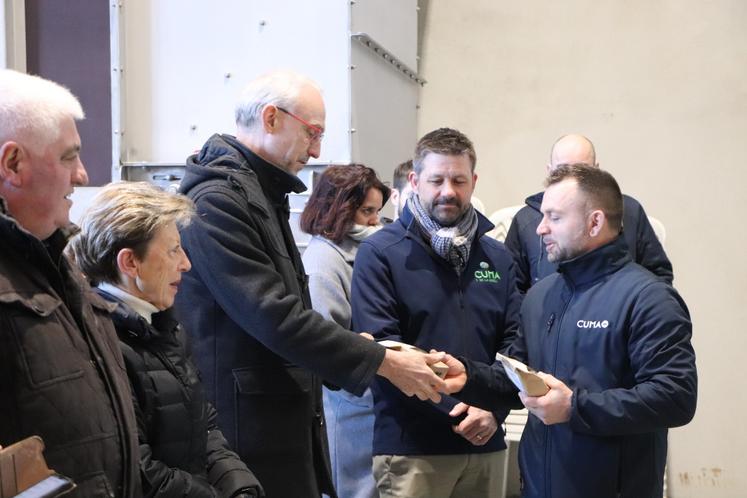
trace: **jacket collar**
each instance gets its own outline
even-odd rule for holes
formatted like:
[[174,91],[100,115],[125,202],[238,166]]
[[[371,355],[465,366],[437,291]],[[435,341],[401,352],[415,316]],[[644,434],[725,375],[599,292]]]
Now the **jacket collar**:
[[539,212],[540,212],[541,205],[543,198],[544,192],[540,192],[530,196],[525,199],[525,203],[532,208]]
[[619,270],[631,260],[625,238],[621,235],[612,241],[587,253],[570,260],[559,263],[558,270],[574,287],[581,286],[595,282]]
[[22,254],[30,255],[35,261],[35,265],[48,258],[56,267],[58,271],[63,255],[63,251],[67,243],[67,232],[58,229],[49,237],[43,241],[38,239],[19,224],[12,216],[7,209],[7,205],[4,199],[0,196],[0,239],[4,243],[14,247]]
[[261,158],[232,136],[215,134],[208,139],[200,151],[187,159],[186,172],[180,186],[180,192],[187,194],[195,187],[203,182],[218,178],[225,179],[244,192],[248,201],[258,207],[269,216],[270,207],[265,199],[276,205],[285,203],[286,194],[290,192],[300,193],[306,190],[306,186],[299,178],[284,171]]
[[267,161],[255,153],[234,137],[225,135],[224,139],[244,156],[249,166],[256,174],[263,189],[271,201],[276,204],[281,202],[289,192],[300,193],[307,190],[306,185],[296,176],[289,173]]
[[132,336],[146,342],[157,340],[161,335],[161,333],[173,333],[179,324],[174,317],[172,309],[168,309],[164,311],[152,314],[152,325],[148,323],[146,319],[139,314],[131,307],[115,296],[100,289],[95,289],[95,292],[106,301],[116,304],[116,308],[111,313],[111,317],[117,329],[124,329]]

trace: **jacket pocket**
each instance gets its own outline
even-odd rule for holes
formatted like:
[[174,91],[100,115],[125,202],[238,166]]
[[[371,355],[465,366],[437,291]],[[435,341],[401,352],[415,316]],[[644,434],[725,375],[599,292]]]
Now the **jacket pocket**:
[[27,296],[16,293],[9,293],[0,296],[0,303],[10,305],[10,309],[3,313],[11,331],[12,336],[19,353],[17,359],[32,386],[38,388],[45,387],[67,380],[83,376],[82,356],[75,346],[70,330],[61,323],[58,309],[63,303],[51,295],[41,293]]
[[236,439],[235,446],[243,457],[249,460],[259,459],[264,461],[278,459],[294,460],[307,457],[304,451],[308,451],[311,425],[313,421],[312,399],[314,399],[312,373],[297,367],[241,368],[233,371],[235,391],[235,429]]

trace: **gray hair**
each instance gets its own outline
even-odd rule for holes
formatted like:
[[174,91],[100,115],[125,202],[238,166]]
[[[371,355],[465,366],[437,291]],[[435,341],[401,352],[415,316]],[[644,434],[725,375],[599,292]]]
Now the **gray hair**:
[[188,225],[195,212],[194,203],[185,196],[166,192],[147,182],[119,182],[107,185],[93,198],[92,203],[85,212],[80,223],[81,232],[71,240],[71,250],[76,262],[89,279],[97,283],[102,281],[114,284],[118,283],[120,278],[117,263],[117,254],[124,248],[131,248],[139,260],[146,255],[148,245],[156,233],[158,229],[173,222],[180,228]]
[[235,109],[236,124],[240,129],[251,130],[261,122],[261,113],[266,105],[273,105],[287,109],[292,108],[297,101],[300,91],[304,88],[310,86],[321,93],[321,88],[312,80],[307,77],[293,71],[283,70],[269,73],[259,77],[247,85],[242,92]]
[[0,145],[11,140],[24,142],[28,145],[41,148],[55,141],[59,136],[61,122],[67,117],[77,120],[82,120],[85,116],[79,100],[66,88],[52,81],[12,70],[4,69],[0,71]]

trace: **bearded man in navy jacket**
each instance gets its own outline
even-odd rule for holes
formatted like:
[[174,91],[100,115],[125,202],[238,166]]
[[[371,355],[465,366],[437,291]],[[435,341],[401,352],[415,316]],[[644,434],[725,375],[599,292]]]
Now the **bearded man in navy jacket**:
[[[581,164],[560,167],[550,174],[541,207],[543,218],[537,229],[551,262],[558,262],[558,271],[532,286],[522,304],[520,332],[507,353],[538,370],[550,391],[541,397],[518,396],[531,413],[520,444],[519,460],[524,497],[581,498],[641,498],[662,496],[668,428],[684,425],[695,415],[697,392],[695,356],[691,343],[691,323],[686,305],[673,287],[632,261],[621,228],[623,202],[619,186],[608,172]],[[449,358],[451,391],[462,389],[459,399],[486,408],[502,404],[515,393],[501,368],[482,365],[463,358]]]
[[[516,289],[512,257],[501,243],[485,236],[494,226],[470,205],[477,176],[474,172],[476,157],[472,142],[457,130],[442,128],[426,134],[418,143],[409,180],[414,191],[408,198],[401,216],[394,222],[361,243],[355,262],[351,295],[354,330],[371,331],[377,339],[392,339],[415,345],[425,350],[436,349],[466,356],[478,361],[489,362],[512,341],[518,322],[519,293]],[[381,498],[397,496],[439,498],[471,496],[499,497],[505,445],[500,426],[508,410],[501,406],[493,413],[446,398],[437,405],[403,397],[389,382],[382,379],[372,383],[376,414],[373,441],[374,475]]]
[[[526,205],[517,212],[513,219],[505,240],[506,247],[513,253],[517,264],[517,280],[520,291],[524,293],[539,280],[555,272],[557,268],[557,262],[550,259],[536,231],[542,217],[540,209],[543,198],[543,191],[525,198]],[[624,236],[631,256],[634,261],[671,284],[673,280],[673,272],[672,265],[654,231],[644,209],[636,199],[627,195],[623,195],[624,210],[623,215]],[[548,175],[558,166],[581,163],[598,168],[594,145],[587,137],[576,134],[569,134],[558,139],[552,147],[550,161],[547,165]]]

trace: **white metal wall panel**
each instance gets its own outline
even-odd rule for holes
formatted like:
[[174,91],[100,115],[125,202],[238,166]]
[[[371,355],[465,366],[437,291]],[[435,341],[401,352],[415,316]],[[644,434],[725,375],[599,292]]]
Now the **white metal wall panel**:
[[124,128],[122,162],[180,163],[213,133],[234,131],[233,112],[234,104],[243,86],[254,77],[276,68],[289,68],[309,75],[323,87],[327,109],[327,131],[319,162],[347,163],[351,161],[350,145],[349,4],[347,0],[302,1],[294,0],[158,0],[124,0],[123,12],[124,40],[122,48],[124,67],[123,102]]

